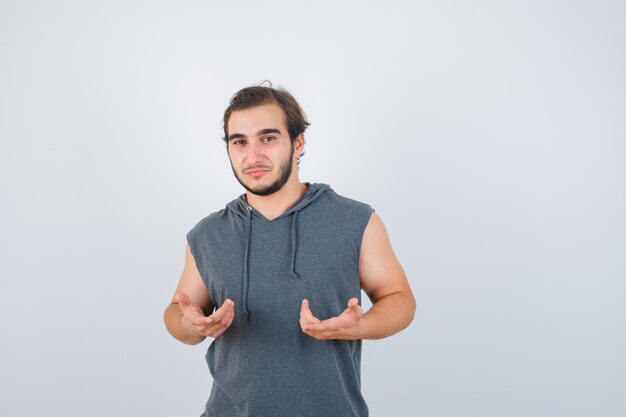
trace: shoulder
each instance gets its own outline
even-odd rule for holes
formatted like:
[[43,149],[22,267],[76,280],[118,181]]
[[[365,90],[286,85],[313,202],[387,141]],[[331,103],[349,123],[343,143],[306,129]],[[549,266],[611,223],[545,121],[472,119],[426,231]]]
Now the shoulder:
[[328,212],[333,214],[336,219],[343,224],[351,224],[359,235],[362,235],[372,216],[375,210],[370,204],[351,198],[343,196],[330,189],[323,196],[324,203]]
[[198,221],[194,225],[188,232],[188,236],[209,231],[210,230],[219,230],[227,226],[232,221],[232,217],[237,215],[237,214],[233,207],[237,203],[237,199],[230,202],[222,209],[209,214]]
[[225,217],[224,216],[224,212],[228,209],[222,209],[212,213],[204,217],[195,223],[192,230],[196,230],[205,228],[210,227],[215,224],[220,222],[221,218]]
[[370,214],[374,211],[373,207],[370,204],[347,197],[341,195],[334,191],[331,189],[324,193],[324,197],[329,203],[333,204],[339,208],[346,210],[363,213]]

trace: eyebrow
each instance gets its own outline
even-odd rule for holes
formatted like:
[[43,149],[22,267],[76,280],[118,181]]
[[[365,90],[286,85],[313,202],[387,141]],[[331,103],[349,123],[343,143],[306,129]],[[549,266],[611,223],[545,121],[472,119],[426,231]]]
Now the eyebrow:
[[[267,128],[257,131],[256,135],[256,137],[274,133],[279,134],[283,133],[278,129],[274,128]],[[229,142],[235,139],[245,138],[247,137],[243,134],[239,133],[232,133],[234,134],[228,136],[228,140]]]

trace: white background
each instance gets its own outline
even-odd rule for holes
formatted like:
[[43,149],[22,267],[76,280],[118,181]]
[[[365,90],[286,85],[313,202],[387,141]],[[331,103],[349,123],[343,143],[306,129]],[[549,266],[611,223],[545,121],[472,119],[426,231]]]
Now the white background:
[[168,336],[161,319],[182,271],[186,233],[197,221],[243,192],[231,173],[221,139],[221,116],[233,92],[267,78],[292,91],[312,121],[300,179],[328,183],[339,193],[371,204],[383,219],[418,300],[418,311],[411,327],[390,339],[364,342],[362,386],[373,416],[569,416],[626,416],[626,217],[626,119],[626,7],[623,1],[517,1],[327,2],[93,1],[0,1],[0,99],[1,273],[0,416],[193,416],[201,414],[211,382],[203,357],[209,342],[189,348]]

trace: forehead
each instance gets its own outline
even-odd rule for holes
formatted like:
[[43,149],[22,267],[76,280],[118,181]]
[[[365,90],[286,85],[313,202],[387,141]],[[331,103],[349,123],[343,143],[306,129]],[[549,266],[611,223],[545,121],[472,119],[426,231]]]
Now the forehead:
[[229,135],[236,133],[251,134],[265,128],[274,128],[279,129],[285,133],[287,129],[286,122],[286,117],[283,110],[277,104],[266,104],[232,112],[228,121],[228,131]]

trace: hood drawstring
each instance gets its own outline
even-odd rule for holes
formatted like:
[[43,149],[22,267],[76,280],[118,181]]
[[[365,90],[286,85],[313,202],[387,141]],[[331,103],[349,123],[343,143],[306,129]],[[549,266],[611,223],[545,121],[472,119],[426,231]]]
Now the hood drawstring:
[[295,265],[297,245],[297,221],[296,223],[298,211],[297,209],[293,214],[292,227],[292,245],[291,268],[291,272],[294,278],[299,278],[299,277],[295,270]]
[[[245,321],[248,322],[249,318],[248,304],[249,264],[250,240],[251,236],[251,219],[252,209],[249,205],[247,208],[246,225],[246,234],[243,269],[243,310]],[[295,270],[295,265],[297,246],[297,216],[298,212],[296,209],[293,214],[291,237],[292,243],[291,263],[290,272],[294,278],[299,278],[299,277]]]
[[247,323],[249,321],[248,302],[248,288],[249,276],[248,272],[249,258],[250,245],[251,227],[251,217],[252,209],[249,205],[247,208],[246,225],[246,231],[245,250],[244,254],[243,277],[243,308],[244,318]]
[[[243,266],[242,299],[242,305],[244,320],[249,323],[248,297],[249,287],[249,262],[251,246],[252,220],[253,209],[247,202],[245,195],[241,195],[238,199],[234,200],[227,205],[239,218],[245,217],[245,248]],[[331,189],[327,184],[314,184],[306,183],[308,189],[304,196],[294,206],[278,217],[273,220],[274,221],[293,214],[291,234],[291,262],[289,274],[296,279],[300,278],[295,269],[297,246],[297,218],[298,212],[306,207],[313,202],[320,196]]]

